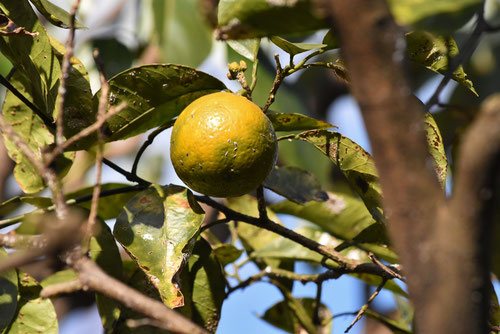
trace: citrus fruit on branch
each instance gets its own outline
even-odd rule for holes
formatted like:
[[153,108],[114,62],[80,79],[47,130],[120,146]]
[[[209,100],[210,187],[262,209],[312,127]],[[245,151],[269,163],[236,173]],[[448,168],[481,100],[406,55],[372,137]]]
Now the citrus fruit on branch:
[[241,96],[226,92],[219,92],[200,97],[185,108],[179,116],[173,127],[171,139],[171,159],[175,170],[182,181],[193,190],[210,196],[221,197],[229,197],[240,196],[257,188],[264,180],[275,164],[277,153],[277,142],[275,133],[271,122],[258,106]]

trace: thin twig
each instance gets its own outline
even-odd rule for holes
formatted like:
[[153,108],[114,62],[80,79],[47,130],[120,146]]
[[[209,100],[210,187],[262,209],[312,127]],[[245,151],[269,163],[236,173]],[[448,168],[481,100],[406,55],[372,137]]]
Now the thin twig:
[[[39,214],[52,211],[56,208],[54,205],[44,208],[39,209],[23,214],[5,219],[0,221],[0,229],[20,222],[28,215],[35,214]],[[128,186],[112,189],[102,191],[99,195],[100,198],[137,191],[144,190],[149,186],[143,185],[134,185],[132,186]],[[74,205],[90,201],[92,198],[92,194],[69,199],[66,202],[67,205]]]
[[373,253],[369,252],[368,255],[372,262],[379,266],[382,270],[386,271],[390,276],[400,279],[401,281],[405,281],[404,277],[393,269],[394,267],[392,266],[390,267],[381,262]]
[[117,114],[127,107],[127,104],[124,102],[116,106],[111,107],[109,111],[103,116],[97,118],[95,122],[80,131],[56,147],[47,155],[46,160],[46,164],[50,164],[56,157],[64,152],[68,148],[80,140],[88,136],[102,128],[106,121],[110,118]]
[[86,239],[84,245],[87,245],[94,230],[99,204],[99,195],[101,191],[102,165],[104,145],[104,136],[102,128],[106,114],[108,95],[109,97],[109,85],[104,74],[104,70],[99,58],[99,52],[94,49],[93,56],[98,69],[101,85],[101,95],[99,99],[97,118],[97,122],[101,123],[101,125],[98,129],[97,133],[98,137],[98,141],[96,153],[96,178],[93,190],[90,211],[87,223]]
[[75,0],[71,8],[70,12],[69,35],[66,44],[66,51],[63,58],[61,69],[62,73],[58,90],[58,103],[56,109],[56,113],[57,117],[56,122],[56,131],[55,142],[57,146],[64,142],[64,136],[63,132],[64,128],[64,110],[67,91],[66,87],[71,67],[71,59],[73,56],[74,51],[75,23],[76,12],[77,12],[80,4],[80,0]]
[[257,75],[259,62],[258,57],[255,57],[255,59],[253,63],[252,72],[252,81],[250,87],[250,91],[253,92],[257,83]]
[[65,203],[64,196],[60,188],[59,180],[54,172],[49,168],[44,165],[40,158],[39,159],[26,142],[14,129],[10,124],[5,121],[4,117],[0,113],[0,129],[9,140],[14,144],[36,169],[39,174],[43,177],[50,189],[53,195],[53,200],[55,207],[56,213],[59,219],[63,219],[67,214],[67,209]]
[[86,290],[86,287],[82,285],[81,281],[78,279],[66,282],[58,283],[44,287],[40,293],[40,297],[45,298],[50,298],[65,294],[69,294],[78,291],[82,290]]
[[321,281],[317,283],[317,288],[315,300],[313,316],[313,323],[317,326],[322,324],[321,321],[320,313],[321,309],[321,301],[322,293],[323,281]]
[[395,278],[386,271],[382,269],[377,265],[372,263],[361,263],[347,258],[338,252],[331,248],[321,244],[298,233],[274,222],[268,219],[264,224],[260,218],[252,217],[233,210],[215,201],[209,197],[196,195],[195,197],[198,201],[206,204],[218,210],[231,220],[242,222],[265,229],[295,242],[333,261],[339,265],[339,272],[360,273],[368,273],[387,278]]
[[276,64],[276,72],[275,77],[266,102],[262,109],[262,110],[265,114],[267,112],[269,108],[275,100],[276,94],[285,76],[283,69],[281,65],[280,59],[278,54],[275,54],[274,57]]
[[257,188],[256,192],[257,200],[258,207],[259,217],[263,222],[264,223],[269,220],[267,213],[266,203],[264,195],[264,189],[262,185],[261,185]]
[[348,333],[352,328],[362,317],[368,308],[370,304],[377,296],[383,288],[388,280],[384,279],[381,284],[377,287],[373,294],[371,295],[367,301],[361,308],[356,315],[355,319],[354,319],[344,332],[344,333]]
[[214,226],[221,224],[227,223],[231,220],[227,218],[223,218],[223,219],[216,220],[206,224],[207,225],[203,225],[200,229],[200,234],[208,229],[212,228]]
[[174,120],[170,120],[168,123],[156,129],[149,134],[147,139],[142,145],[138,151],[134,160],[133,165],[131,171],[132,174],[137,175],[137,171],[140,160],[143,154],[149,146],[153,143],[155,138],[164,131],[172,126],[175,122]]
[[[0,83],[10,91],[31,109],[43,122],[46,127],[52,131],[56,130],[51,118],[46,115],[36,106],[32,103],[18,90],[12,85],[8,81],[6,78],[0,75]],[[104,158],[103,163],[125,177],[128,181],[137,183],[143,185],[150,185],[151,183],[125,170],[108,159]]]

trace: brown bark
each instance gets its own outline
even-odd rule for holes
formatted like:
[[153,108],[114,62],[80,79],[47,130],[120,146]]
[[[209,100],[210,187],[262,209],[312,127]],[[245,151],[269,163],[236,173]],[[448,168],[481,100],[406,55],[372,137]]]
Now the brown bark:
[[[342,53],[350,75],[352,93],[360,105],[372,146],[384,195],[384,205],[389,224],[389,232],[403,265],[415,310],[417,332],[427,334],[458,333],[469,334],[486,332],[488,300],[488,265],[484,255],[488,252],[486,238],[491,200],[492,189],[483,190],[487,185],[491,184],[499,151],[498,102],[495,106],[487,105],[488,120],[476,122],[466,139],[458,169],[459,178],[456,184],[454,198],[448,204],[434,173],[425,138],[422,106],[413,96],[402,65],[405,54],[405,41],[402,31],[395,23],[385,2],[381,0],[329,0],[334,29],[338,32],[341,41]],[[497,145],[481,153],[473,152],[482,150],[485,141],[496,140]],[[473,176],[473,172],[486,174],[478,178]],[[470,152],[476,158],[471,161]],[[489,132],[480,130],[489,127]]]

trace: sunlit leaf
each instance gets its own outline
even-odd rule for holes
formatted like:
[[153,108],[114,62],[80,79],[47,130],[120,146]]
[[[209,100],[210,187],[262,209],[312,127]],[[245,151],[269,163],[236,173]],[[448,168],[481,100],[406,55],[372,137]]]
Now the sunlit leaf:
[[[54,143],[54,137],[51,132],[47,129],[43,121],[28,107],[12,93],[7,91],[2,110],[5,121],[11,125],[16,132],[28,145],[33,152],[35,157],[41,159],[41,150]],[[45,186],[44,181],[38,170],[33,166],[29,160],[22,152],[17,145],[12,142],[10,138],[4,135],[4,141],[9,155],[16,164],[14,170],[14,177],[23,191],[27,193],[34,193],[42,190]],[[13,86],[25,96],[30,97],[34,95],[34,91],[26,90],[32,87],[29,80],[16,71],[10,81]],[[61,175],[65,174],[71,165],[74,158],[74,153],[70,152],[58,158],[53,165],[54,169]]]
[[293,33],[302,33],[307,32],[328,26],[327,22],[318,17],[318,13],[314,11],[313,1],[309,0],[299,0],[289,1],[279,0],[275,1],[263,0],[220,0],[218,10],[218,25],[217,34],[220,39],[242,39],[266,36],[281,35]]
[[[276,240],[273,240],[252,254],[252,258],[265,259],[268,261],[272,259],[303,261],[311,262],[317,264],[323,264],[324,259],[323,256],[303,246],[288,239],[281,238]],[[316,227],[308,226],[303,226],[296,229],[296,232],[325,246],[333,248],[337,248],[344,243],[342,240],[334,237]],[[356,247],[342,248],[341,254],[345,257],[354,261],[361,261],[370,262],[367,252]],[[377,286],[381,284],[382,279],[379,275],[363,274],[349,274],[357,278],[370,285]],[[388,281],[384,288],[406,297],[406,292],[402,289],[393,281]],[[338,263],[328,260],[325,263],[333,267],[337,267]]]
[[[312,298],[294,298],[295,301],[288,300],[284,300],[275,304],[266,310],[261,319],[280,329],[292,334],[302,332],[303,328],[298,318],[307,319],[312,322],[315,316],[314,312],[316,311],[316,301]],[[320,324],[318,325],[311,323],[308,325],[314,329],[313,333],[322,334],[331,333],[333,323],[331,320],[332,314],[326,305],[321,304],[319,308],[319,318]]]
[[199,232],[204,216],[203,212],[187,189],[177,186],[160,187],[156,185],[134,196],[127,204],[117,219],[114,229],[114,234],[117,239],[145,273],[150,281],[159,291],[164,303],[170,307],[178,307],[184,305],[184,298],[179,288],[176,275],[181,268],[185,259],[191,252],[193,245],[191,241]]
[[315,130],[301,133],[297,135],[291,135],[283,138],[306,141],[312,144],[332,161],[346,177],[350,185],[360,196],[369,210],[374,219],[380,222],[384,221],[382,210],[382,194],[378,176],[374,161],[370,155],[360,146],[348,138],[344,137],[340,133],[323,130]]
[[[130,69],[119,74],[109,80],[110,88],[109,102],[110,106],[116,106],[123,102],[127,104],[126,108],[116,115],[110,118],[107,123],[107,142],[121,140],[144,132],[149,129],[163,125],[170,121],[179,114],[189,104],[196,99],[204,95],[226,89],[225,85],[217,79],[207,74],[185,66],[169,64],[157,64],[155,65],[146,65]],[[99,93],[94,98],[94,107],[97,107]]]
[[[448,71],[450,58],[456,57],[459,52],[458,47],[455,41],[452,37],[444,37],[433,35],[432,33],[424,31],[414,31],[406,35],[408,55],[410,60],[422,65],[433,71],[445,75]],[[472,83],[469,79],[462,66],[460,65],[453,73],[452,78],[463,86],[467,88],[477,96],[477,93],[474,88]]]
[[274,44],[284,51],[293,56],[301,53],[317,49],[323,48],[327,46],[326,44],[322,44],[300,43],[293,43],[286,40],[278,36],[273,36],[269,38]]
[[286,113],[270,111],[272,112],[265,113],[271,121],[273,125],[275,131],[295,131],[304,130],[325,129],[334,127],[334,125],[324,121],[312,118],[312,117],[301,114],[295,113]]
[[160,49],[162,60],[171,63],[184,64],[190,66],[196,67],[204,60],[211,50],[212,42],[212,33],[208,26],[205,18],[202,14],[198,0],[153,0],[152,5],[154,20],[154,35]]
[[40,285],[44,288],[55,284],[66,283],[78,279],[77,273],[74,270],[70,269],[64,269],[66,270],[61,270],[54,273],[44,279],[40,282]]
[[[109,275],[120,280],[122,277],[122,263],[120,253],[114,238],[109,227],[101,220],[97,218],[95,228],[89,246],[89,257],[93,260]],[[96,294],[96,302],[103,326],[107,330],[111,330],[113,327],[120,314],[120,310],[119,303],[112,299],[101,294]]]
[[365,316],[375,320],[379,322],[384,325],[395,333],[400,334],[411,334],[413,333],[411,329],[402,321],[399,321],[391,319],[371,309],[367,309],[365,312]]
[[[57,26],[63,28],[70,28],[70,15],[68,12],[61,8],[46,0],[29,0],[37,9],[48,21]],[[77,20],[75,20],[75,28],[84,28],[84,26]]]
[[55,52],[51,46],[49,37],[27,0],[5,0],[0,3],[0,8],[17,26],[22,27],[31,32],[38,34],[35,37],[10,35],[4,36],[0,36],[0,50],[10,61],[16,69],[16,74],[22,76],[24,80],[17,80],[23,83],[24,88],[21,90],[41,111],[47,119],[51,119],[54,109],[61,72],[60,65]]
[[434,160],[436,173],[443,189],[445,188],[447,173],[448,163],[442,137],[439,129],[434,119],[430,113],[426,113],[425,118],[426,131],[426,135],[429,151]]
[[[18,294],[18,280],[17,273],[15,269],[11,269],[0,274],[0,333],[2,333],[8,326],[11,322],[16,312],[18,302],[17,298]],[[7,257],[7,252],[2,248],[0,248],[0,259]]]
[[232,49],[242,56],[253,62],[257,56],[260,44],[260,39],[249,39],[247,40],[228,40],[227,43]]
[[318,180],[309,172],[296,167],[274,167],[263,184],[266,188],[270,189],[294,202],[301,204],[311,201],[325,201],[328,199],[328,195],[322,189]]
[[[258,251],[274,241],[282,239],[280,236],[264,229],[247,224],[241,223],[237,227],[237,234],[246,251],[251,257],[253,252]],[[244,214],[254,216],[258,216],[257,201],[252,197],[247,195],[242,197],[228,198],[228,206],[233,209]],[[268,266],[290,270],[293,270],[294,266],[293,261],[284,261],[277,259],[266,258],[268,259],[262,259],[257,265],[262,269]],[[267,213],[269,218],[278,224],[282,224],[281,222],[271,209],[267,208]],[[280,282],[291,290],[294,281],[284,279]]]
[[36,280],[27,274],[21,272],[19,275],[19,294],[18,309],[14,320],[7,330],[7,333],[12,334],[40,333],[49,334],[58,334],[58,325],[57,318],[54,307],[50,299],[44,299],[40,297],[40,292],[42,288]]
[[[348,194],[328,192],[328,200],[324,202],[310,202],[303,205],[299,205],[288,201],[279,202],[270,206],[275,212],[293,215],[309,221],[319,226],[324,230],[339,239],[349,241],[354,241],[358,243],[369,243],[382,244],[387,243],[384,227],[380,223],[376,223],[361,200]],[[383,256],[391,255],[387,253]]]
[[[106,192],[116,191],[116,194],[99,198],[98,215],[99,217],[104,220],[115,218],[118,216],[122,209],[129,200],[141,190],[136,189],[136,190],[130,188],[130,185],[118,183],[106,183],[101,185],[101,193]],[[87,209],[90,209],[92,192],[94,187],[90,186],[68,194],[66,194],[66,199],[70,201],[74,199],[81,199],[85,197],[87,201],[82,201],[79,205]],[[128,188],[127,191],[123,189]]]
[[482,4],[482,0],[390,0],[388,1],[392,12],[397,22],[402,25],[410,25],[417,28],[425,30],[432,30],[444,33],[450,33],[466,23],[471,18],[473,14],[477,12]]

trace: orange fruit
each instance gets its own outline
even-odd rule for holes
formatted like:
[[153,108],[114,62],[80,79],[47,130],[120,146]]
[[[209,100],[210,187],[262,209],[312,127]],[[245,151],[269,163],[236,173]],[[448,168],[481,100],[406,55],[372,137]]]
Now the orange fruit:
[[265,179],[275,164],[277,155],[277,142],[275,133],[271,122],[258,106],[241,96],[226,92],[219,92],[200,97],[185,108],[179,116],[174,125],[172,131],[170,153],[175,171],[182,181],[193,190],[210,196],[221,197],[233,197],[243,195],[257,188]]

